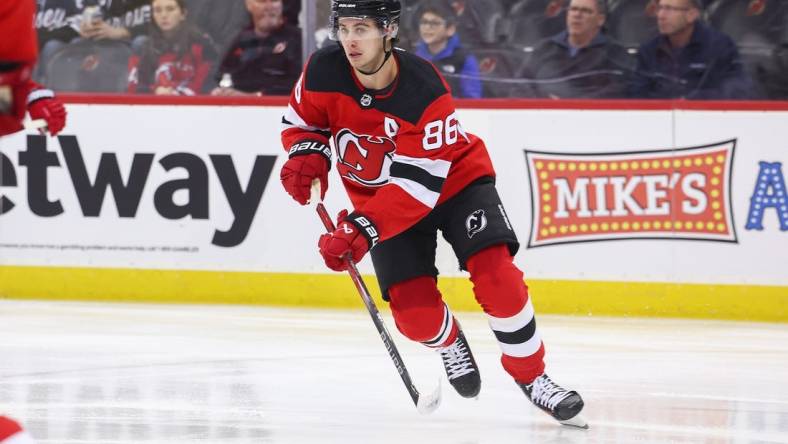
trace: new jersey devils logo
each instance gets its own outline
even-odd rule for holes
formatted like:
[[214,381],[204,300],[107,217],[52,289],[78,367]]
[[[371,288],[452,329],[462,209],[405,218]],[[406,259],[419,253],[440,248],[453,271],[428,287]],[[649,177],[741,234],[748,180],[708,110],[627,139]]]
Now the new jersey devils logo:
[[474,211],[467,217],[465,222],[467,233],[469,238],[472,238],[476,234],[484,230],[487,226],[487,218],[483,209],[479,209]]
[[365,135],[358,135],[346,129],[341,129],[336,136],[336,142],[339,155],[339,162],[338,167],[340,175],[360,183],[366,186],[382,186],[388,182],[390,166],[392,162],[392,157],[396,147],[394,142],[390,138]]

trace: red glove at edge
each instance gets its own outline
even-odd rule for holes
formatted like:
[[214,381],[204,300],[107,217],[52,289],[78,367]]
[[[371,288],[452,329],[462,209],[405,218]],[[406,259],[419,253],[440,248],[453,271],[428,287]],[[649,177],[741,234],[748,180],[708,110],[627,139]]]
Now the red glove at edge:
[[0,71],[0,136],[12,134],[23,129],[22,123],[24,119],[27,107],[27,98],[31,90],[35,85],[30,78],[32,70],[32,66],[28,65],[21,65],[7,71]]
[[41,119],[46,120],[48,133],[55,137],[65,126],[67,113],[64,104],[54,95],[53,91],[46,89],[38,89],[32,91],[28,97],[28,112],[32,120]]
[[329,147],[319,142],[307,141],[293,146],[290,150],[290,157],[283,166],[280,172],[280,179],[285,190],[295,200],[302,205],[307,205],[311,192],[311,184],[314,179],[320,179],[322,201],[328,188],[328,172],[330,168],[331,152]]
[[321,235],[318,244],[320,253],[323,257],[325,264],[334,271],[343,271],[347,269],[345,258],[349,253],[356,264],[362,259],[366,252],[377,244],[379,238],[377,229],[371,221],[364,216],[357,213],[348,214],[347,210],[342,210],[337,217],[337,228],[332,232]]

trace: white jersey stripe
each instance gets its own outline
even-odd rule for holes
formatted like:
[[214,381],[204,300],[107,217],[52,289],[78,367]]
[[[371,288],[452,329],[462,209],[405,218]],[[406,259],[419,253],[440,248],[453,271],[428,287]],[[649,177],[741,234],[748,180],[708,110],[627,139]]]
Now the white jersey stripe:
[[331,131],[326,128],[320,128],[308,125],[292,106],[293,105],[288,104],[287,110],[285,112],[284,117],[284,121],[290,122],[293,125],[289,125],[283,122],[283,125],[286,129],[294,127],[294,126],[308,131]]
[[396,162],[411,165],[422,169],[426,171],[431,175],[445,179],[448,175],[451,166],[451,162],[438,159],[418,158],[405,156],[397,154],[393,154],[392,162]]
[[389,183],[398,186],[411,196],[429,208],[434,208],[440,196],[440,194],[430,190],[423,185],[415,181],[398,177],[391,177]]

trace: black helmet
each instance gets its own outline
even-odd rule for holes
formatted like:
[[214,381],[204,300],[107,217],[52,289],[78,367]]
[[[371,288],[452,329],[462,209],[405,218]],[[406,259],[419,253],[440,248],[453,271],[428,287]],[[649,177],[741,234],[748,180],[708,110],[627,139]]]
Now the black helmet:
[[[334,40],[338,40],[337,36],[339,24],[339,19],[343,17],[366,18],[371,18],[375,20],[381,28],[385,28],[392,24],[398,23],[401,11],[401,4],[399,0],[332,0],[330,20],[330,37]],[[396,30],[394,30],[392,38],[396,38]]]

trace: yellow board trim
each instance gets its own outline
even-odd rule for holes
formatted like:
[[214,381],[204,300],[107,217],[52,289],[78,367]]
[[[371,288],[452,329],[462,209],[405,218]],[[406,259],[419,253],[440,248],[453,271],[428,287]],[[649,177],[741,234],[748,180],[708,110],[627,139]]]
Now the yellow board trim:
[[[119,302],[194,303],[241,304],[342,308],[362,307],[361,301],[349,277],[344,274],[311,274],[82,268],[0,266],[0,298]],[[537,313],[618,316],[666,317],[788,322],[788,287],[777,286],[549,280],[532,280],[527,281]],[[444,298],[455,311],[480,311],[473,296],[471,282],[461,277],[442,277],[439,282]],[[380,308],[385,308],[373,276],[364,277]]]

